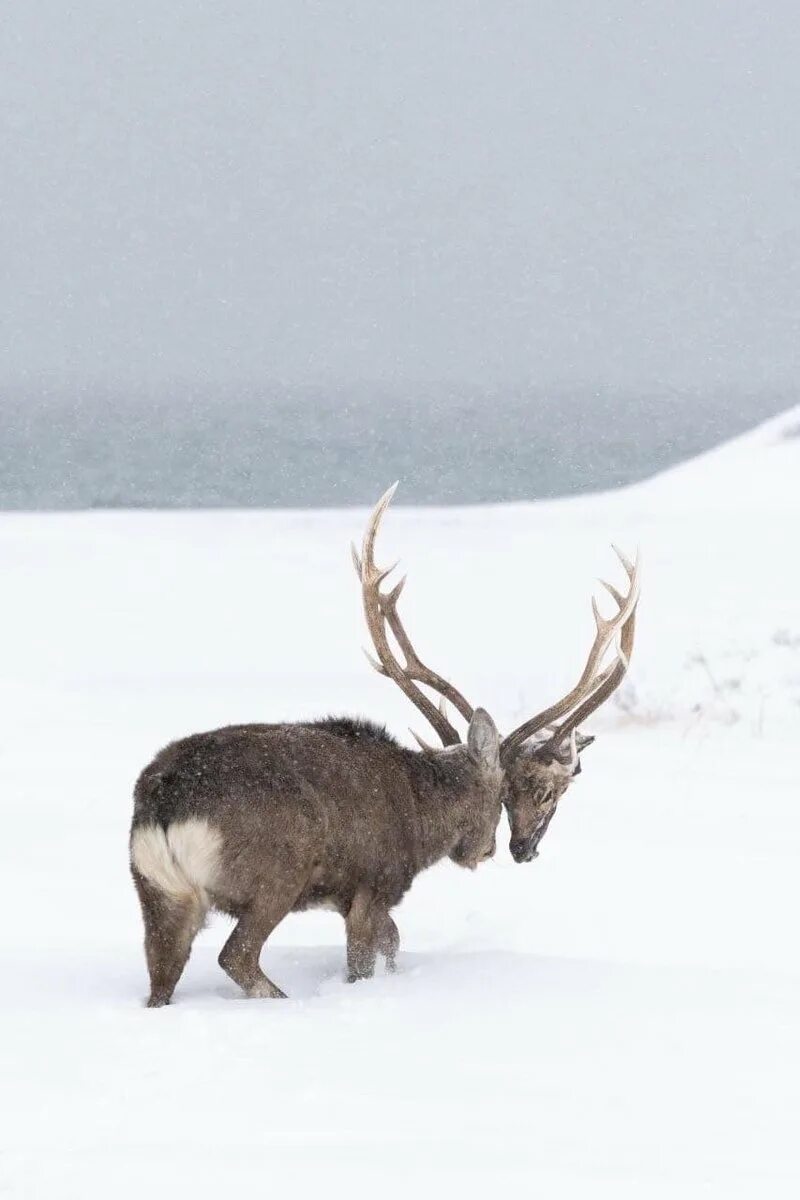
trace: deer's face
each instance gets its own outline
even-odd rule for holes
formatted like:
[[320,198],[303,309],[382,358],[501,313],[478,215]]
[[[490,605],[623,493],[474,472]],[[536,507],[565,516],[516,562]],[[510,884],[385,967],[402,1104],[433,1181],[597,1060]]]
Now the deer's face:
[[529,862],[538,855],[538,846],[548,827],[556,810],[559,800],[581,769],[579,760],[563,762],[551,757],[545,758],[538,756],[536,748],[524,748],[507,768],[503,800],[508,814],[511,830],[510,851],[516,863]]

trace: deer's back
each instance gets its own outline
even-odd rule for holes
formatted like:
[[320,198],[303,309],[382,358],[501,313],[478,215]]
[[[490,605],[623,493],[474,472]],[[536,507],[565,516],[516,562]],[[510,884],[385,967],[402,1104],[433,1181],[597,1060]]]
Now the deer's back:
[[407,767],[409,753],[381,730],[365,723],[332,720],[311,724],[233,726],[187,737],[164,748],[142,773],[136,785],[133,826],[183,827],[187,822],[204,822],[220,840],[221,861],[219,907],[236,910],[266,875],[302,876],[305,871],[309,880],[295,907],[329,903],[339,906],[364,880],[397,901],[415,874],[417,825],[413,786]]

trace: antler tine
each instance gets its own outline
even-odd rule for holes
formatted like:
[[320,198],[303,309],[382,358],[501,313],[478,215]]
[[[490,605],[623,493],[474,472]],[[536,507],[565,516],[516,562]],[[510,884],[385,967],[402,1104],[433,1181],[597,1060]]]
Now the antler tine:
[[616,545],[612,543],[612,548],[619,559],[628,575],[629,579],[633,580],[639,565],[639,548],[637,547],[635,560],[633,565],[626,556]]
[[[600,580],[617,603],[617,612],[608,619],[600,613],[596,599],[592,596],[592,607],[596,628],[596,633],[582,674],[576,685],[560,700],[522,724],[504,739],[501,750],[503,758],[507,760],[517,753],[526,740],[543,728],[552,727],[554,732],[541,746],[549,748],[560,745],[577,725],[576,714],[580,720],[593,711],[618,687],[626,670],[633,644],[634,618],[639,596],[640,578],[639,554],[632,564],[620,550],[613,546],[628,576],[629,590],[624,596],[612,585]],[[618,635],[621,642],[620,653],[612,664],[601,670],[601,664]],[[554,724],[571,712],[573,716],[560,725]]]
[[373,657],[366,649],[362,647],[362,651],[370,665],[380,675],[386,676],[387,672],[378,660]]
[[389,593],[388,592],[385,598],[385,602],[387,605],[394,606],[403,590],[407,579],[407,575],[401,576],[401,578]]
[[399,480],[388,488],[378,501],[372,513],[366,529],[362,545],[362,569],[372,572],[376,570],[374,560],[374,547],[381,520],[399,485]]
[[435,748],[425,741],[421,736],[416,733],[416,731],[409,727],[409,731],[423,752],[434,752]]
[[396,568],[399,564],[399,560],[395,560],[395,562],[388,567],[377,571],[373,581],[375,587],[379,587]]
[[621,608],[624,603],[624,599],[622,595],[616,587],[607,581],[601,578],[599,581],[602,586],[604,586],[616,601]]
[[[397,565],[384,569],[377,567],[374,556],[376,539],[382,518],[397,488],[396,482],[379,500],[367,524],[360,558],[353,548],[353,557],[362,585],[363,606],[368,627],[378,658],[377,663],[368,656],[377,669],[395,682],[434,728],[445,746],[458,744],[461,739],[442,706],[438,708],[417,685],[422,683],[453,703],[459,712],[469,722],[474,711],[464,697],[449,683],[421,662],[397,614],[397,602],[405,584],[405,576],[387,592],[381,592],[380,585]],[[387,634],[388,626],[405,659],[405,665],[393,653]]]
[[636,611],[635,607],[622,630],[615,663],[610,669],[606,671],[596,687],[554,732],[551,737],[541,748],[546,754],[563,744],[565,738],[574,734],[580,724],[600,707],[620,685],[628,670],[634,643]]

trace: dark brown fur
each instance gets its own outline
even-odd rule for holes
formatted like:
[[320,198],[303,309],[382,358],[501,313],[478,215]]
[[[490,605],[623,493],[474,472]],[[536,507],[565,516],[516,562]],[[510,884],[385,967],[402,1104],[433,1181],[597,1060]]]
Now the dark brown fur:
[[132,833],[148,825],[166,830],[175,823],[203,819],[221,835],[221,858],[217,881],[204,899],[168,897],[132,867],[145,923],[145,944],[153,1007],[168,1002],[184,967],[207,904],[236,918],[237,924],[220,955],[221,967],[251,995],[283,995],[261,970],[258,957],[269,934],[289,912],[322,906],[335,908],[346,921],[349,977],[355,979],[371,975],[379,952],[393,965],[400,937],[389,912],[400,901],[418,873],[448,855],[457,864],[472,868],[494,851],[502,785],[497,732],[487,714],[477,710],[466,745],[442,751],[416,752],[401,746],[382,729],[367,722],[336,718],[303,724],[234,726],[192,736],[165,747],[142,773],[136,785]]

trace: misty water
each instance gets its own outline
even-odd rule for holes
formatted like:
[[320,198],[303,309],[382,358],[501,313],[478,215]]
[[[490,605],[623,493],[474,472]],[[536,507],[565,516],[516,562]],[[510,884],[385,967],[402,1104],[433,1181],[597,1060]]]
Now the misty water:
[[397,477],[404,483],[397,502],[454,504],[532,499],[619,486],[645,477],[730,437],[793,403],[793,396],[663,395],[646,398],[618,394],[447,392],[431,390],[410,400],[373,391],[345,395],[313,392],[200,396],[190,391],[118,399],[102,395],[77,400],[4,400],[0,405],[0,506],[9,509],[56,509],[137,507],[324,506],[367,504]]
[[709,447],[795,402],[800,369],[800,127],[796,5],[646,4],[548,0],[538,4],[312,4],[246,0],[234,6],[86,0],[80,5],[16,5],[12,35],[0,49],[0,143],[4,173],[0,252],[0,505],[9,508],[364,504],[399,476],[402,502],[486,502],[565,494],[634,481]]

